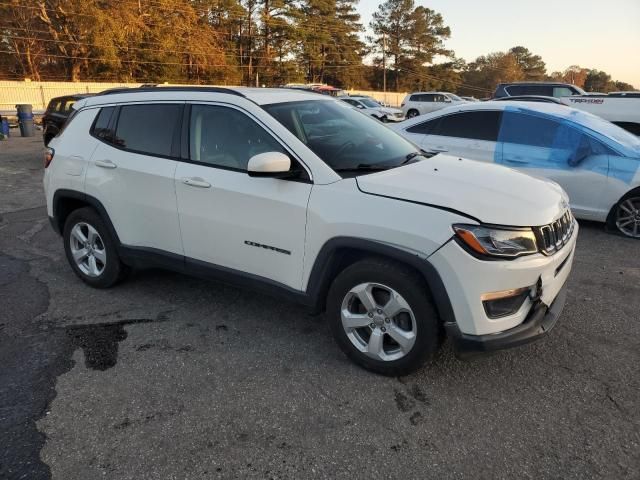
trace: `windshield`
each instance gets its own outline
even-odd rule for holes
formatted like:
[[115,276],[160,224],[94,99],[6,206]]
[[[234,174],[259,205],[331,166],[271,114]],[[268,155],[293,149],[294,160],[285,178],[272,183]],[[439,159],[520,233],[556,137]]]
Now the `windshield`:
[[462,99],[458,96],[454,94],[451,93],[447,93],[448,97],[455,101],[462,101]]
[[381,107],[381,105],[375,101],[370,99],[362,98],[360,98],[359,101],[367,107],[370,108],[377,108]]
[[344,102],[318,100],[320,101],[299,101],[266,105],[262,107],[308,146],[315,154],[336,171],[392,168],[406,163],[420,153],[414,145],[378,121],[357,111]]
[[621,145],[631,150],[640,155],[640,137],[636,136],[620,127],[598,116],[585,112],[573,111],[568,120],[572,120],[571,116],[578,117],[574,119],[580,124],[595,132],[613,139]]

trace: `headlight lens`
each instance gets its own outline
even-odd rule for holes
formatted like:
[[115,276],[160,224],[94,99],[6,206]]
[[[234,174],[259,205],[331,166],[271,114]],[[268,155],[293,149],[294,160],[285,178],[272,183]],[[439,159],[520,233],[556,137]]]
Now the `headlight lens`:
[[504,258],[512,258],[537,253],[538,249],[534,233],[530,228],[520,229],[513,229],[475,225],[456,224],[453,228],[458,238],[475,253],[485,256]]

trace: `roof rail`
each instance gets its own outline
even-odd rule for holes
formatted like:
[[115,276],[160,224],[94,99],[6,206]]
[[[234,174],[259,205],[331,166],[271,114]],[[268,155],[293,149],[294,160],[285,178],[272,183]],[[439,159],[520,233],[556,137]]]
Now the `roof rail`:
[[232,89],[222,87],[192,86],[169,86],[153,87],[145,86],[143,87],[135,87],[131,88],[125,87],[121,87],[105,90],[96,94],[97,95],[106,95],[124,93],[156,92],[161,91],[171,91],[194,92],[217,93],[224,93],[244,97],[245,95]]

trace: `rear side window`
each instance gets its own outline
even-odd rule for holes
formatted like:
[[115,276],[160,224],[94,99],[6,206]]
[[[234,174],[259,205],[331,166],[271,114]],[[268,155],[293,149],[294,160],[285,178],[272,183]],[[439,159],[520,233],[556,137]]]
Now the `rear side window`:
[[576,93],[571,89],[567,87],[554,87],[553,90],[553,96],[556,97],[560,97],[576,95]]
[[47,110],[48,113],[52,113],[60,111],[59,110],[61,105],[61,101],[59,100],[52,101],[49,103]]
[[76,100],[74,99],[68,99],[65,103],[63,109],[64,113],[68,113],[72,110],[72,106],[75,104]]
[[437,130],[441,117],[435,119],[420,123],[413,126],[405,130],[410,133],[421,134],[433,134],[433,132]]
[[431,94],[417,94],[411,96],[410,101],[423,102],[433,102],[433,95]]
[[182,115],[183,105],[179,104],[146,104],[144,105],[127,105],[121,107],[113,142],[116,146],[139,153],[158,156],[172,157],[172,147],[179,138],[179,127]]
[[442,117],[438,127],[432,134],[454,137],[497,142],[501,116],[501,113],[497,111],[474,111],[454,114]]
[[105,107],[101,108],[95,119],[90,133],[94,136],[100,139],[111,142],[113,138],[113,132],[109,128],[110,121],[115,107]]
[[553,96],[553,87],[545,85],[512,85],[505,88],[509,95],[513,96],[524,95]]

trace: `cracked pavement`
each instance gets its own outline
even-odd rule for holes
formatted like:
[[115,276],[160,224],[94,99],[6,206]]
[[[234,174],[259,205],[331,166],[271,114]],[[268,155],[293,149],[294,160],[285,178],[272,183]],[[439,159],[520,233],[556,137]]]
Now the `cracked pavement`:
[[413,375],[400,378],[377,377],[351,364],[335,346],[321,317],[310,316],[303,308],[255,293],[158,270],[135,273],[128,281],[110,290],[93,290],[78,280],[66,263],[60,239],[48,226],[41,183],[41,139],[13,138],[0,144],[0,479],[52,479],[367,478],[428,478],[635,479],[640,478],[640,242],[605,233],[601,224],[583,222],[565,310],[555,330],[540,342],[469,362],[456,360],[447,345],[436,360]]

